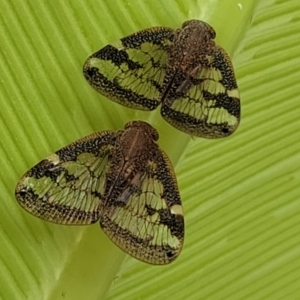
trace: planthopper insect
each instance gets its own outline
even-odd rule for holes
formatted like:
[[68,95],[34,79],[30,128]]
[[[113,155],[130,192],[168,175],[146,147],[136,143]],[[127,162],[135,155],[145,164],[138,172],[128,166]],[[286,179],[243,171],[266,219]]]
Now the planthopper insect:
[[179,254],[183,245],[184,235],[184,222],[182,206],[176,179],[172,165],[168,157],[157,145],[158,133],[151,125],[142,121],[133,121],[126,124],[124,130],[98,132],[78,140],[50,155],[25,173],[16,186],[15,195],[19,204],[30,213],[42,219],[59,224],[78,225],[86,225],[100,221],[101,228],[114,243],[127,253],[144,262],[157,265],[167,264],[173,261]]
[[118,103],[128,107],[143,110],[153,110],[161,103],[161,114],[165,120],[178,129],[191,135],[212,139],[225,137],[230,135],[237,129],[240,119],[240,101],[238,88],[235,77],[233,66],[229,57],[225,50],[216,44],[214,40],[216,33],[210,25],[202,21],[196,20],[190,20],[183,23],[182,28],[176,29],[165,27],[155,27],[143,30],[125,37],[112,44],[107,45],[93,54],[86,61],[83,68],[84,76],[92,87],[105,96]]

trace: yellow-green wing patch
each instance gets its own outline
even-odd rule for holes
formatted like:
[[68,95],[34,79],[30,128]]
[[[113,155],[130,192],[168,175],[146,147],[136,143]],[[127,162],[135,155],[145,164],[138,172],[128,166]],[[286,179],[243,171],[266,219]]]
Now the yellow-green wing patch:
[[110,161],[110,154],[116,138],[116,133],[110,132],[94,133],[63,148],[46,158],[24,174],[18,183],[15,191],[16,199],[23,208],[33,215],[54,223],[79,225],[95,223],[99,218],[99,209],[105,183],[106,173],[109,167]]
[[[113,207],[113,209],[107,207],[103,209],[103,214],[100,219],[100,224],[102,228],[106,233],[119,247],[139,260],[155,265],[168,264],[178,257],[183,245],[184,233],[184,225],[183,212],[177,184],[172,166],[166,155],[159,149],[154,158],[149,159],[145,170],[135,174],[138,180],[132,179],[132,183],[137,181],[138,185],[131,184],[121,194],[118,201],[119,205]],[[121,206],[120,203],[126,203]]]
[[170,44],[170,40],[173,30],[165,27],[154,27],[154,28],[143,30],[123,38],[117,42],[106,46],[90,56],[84,64],[83,71],[85,77],[92,87],[102,94],[115,101],[125,106],[142,110],[154,110],[159,104],[159,95],[161,92],[161,87],[164,79],[166,63],[168,57],[167,50]]
[[161,112],[162,116],[171,124],[175,127],[189,134],[209,138],[216,138],[228,136],[235,131],[238,126],[240,118],[240,105],[239,94],[231,62],[226,52],[220,46],[216,46],[200,61],[196,62],[193,72],[187,73],[180,68],[177,71],[176,76],[173,77],[173,83],[164,97]]

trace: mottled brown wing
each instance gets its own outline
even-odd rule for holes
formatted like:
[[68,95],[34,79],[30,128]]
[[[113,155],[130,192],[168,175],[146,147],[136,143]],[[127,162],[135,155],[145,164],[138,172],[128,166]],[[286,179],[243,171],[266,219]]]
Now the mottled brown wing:
[[162,96],[162,100],[161,114],[168,122],[178,129],[183,131],[191,135],[208,138],[218,138],[227,136],[233,133],[238,126],[240,118],[240,101],[238,89],[231,61],[226,52],[220,47],[216,45],[213,50],[200,65],[196,66],[193,72],[189,74],[185,73],[179,68],[175,71],[172,69],[168,70],[166,78],[172,82],[168,84],[168,89]]
[[84,76],[93,88],[110,99],[118,103],[128,107],[143,110],[153,110],[160,104],[159,99],[162,84],[164,79],[166,63],[168,56],[167,51],[171,42],[170,39],[174,30],[166,27],[156,27],[143,30],[123,38],[117,42],[106,46],[89,57],[85,63],[83,69]]
[[99,209],[102,195],[104,188],[106,173],[110,164],[110,156],[111,150],[114,146],[117,133],[107,131],[105,132],[96,133],[81,139],[61,149],[48,157],[36,165],[26,173],[25,173],[16,186],[15,195],[17,200],[22,207],[30,213],[45,220],[61,224],[81,225],[95,223],[99,218]]
[[149,161],[146,169],[142,172],[136,174],[136,178],[131,181],[136,183],[130,186],[124,190],[119,199],[115,201],[116,206],[110,207],[103,207],[103,213],[100,218],[100,224],[105,233],[109,236],[111,240],[123,250],[141,261],[157,265],[167,264],[173,261],[179,254],[183,245],[184,235],[184,225],[183,212],[180,197],[176,180],[172,166],[168,158],[163,152],[158,150],[156,157]]

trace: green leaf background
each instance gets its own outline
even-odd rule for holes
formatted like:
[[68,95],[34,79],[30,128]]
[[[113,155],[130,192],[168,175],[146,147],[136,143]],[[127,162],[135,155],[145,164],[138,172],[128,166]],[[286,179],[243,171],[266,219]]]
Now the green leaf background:
[[[122,1],[100,0],[77,1],[73,0],[54,1],[2,0],[0,4],[0,102],[0,155],[1,159],[0,176],[0,299],[72,299],[173,299],[300,299],[300,200],[300,171],[299,69],[300,61],[300,4],[298,0],[235,1],[175,0],[134,0]],[[160,133],[160,145],[169,155],[175,166],[185,212],[186,236],[184,248],[179,258],[171,265],[156,267],[142,263],[124,254],[101,231],[98,224],[85,227],[61,226],[45,222],[30,215],[20,208],[14,197],[14,188],[21,175],[29,168],[49,154],[75,140],[93,132],[108,129],[120,129],[133,118],[149,121]],[[128,109],[110,101],[95,92],[85,81],[82,74],[82,66],[87,56],[110,42],[141,29],[159,25],[177,28],[184,21],[192,18],[204,20],[211,24],[217,32],[217,42],[229,52],[232,58],[241,94],[242,110],[241,124],[236,133],[229,138],[218,140],[191,138],[168,125],[160,116],[159,110],[149,113]]]

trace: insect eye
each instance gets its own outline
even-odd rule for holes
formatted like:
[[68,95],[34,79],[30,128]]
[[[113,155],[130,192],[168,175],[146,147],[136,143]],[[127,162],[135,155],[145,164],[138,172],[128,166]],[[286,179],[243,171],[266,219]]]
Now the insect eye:
[[152,132],[151,136],[154,141],[157,141],[159,139],[159,135],[157,131],[156,130],[152,130]]
[[155,142],[156,141],[159,139],[159,135],[156,129],[151,126],[148,124],[143,122],[143,125],[144,123],[146,128],[147,126],[147,132]]

